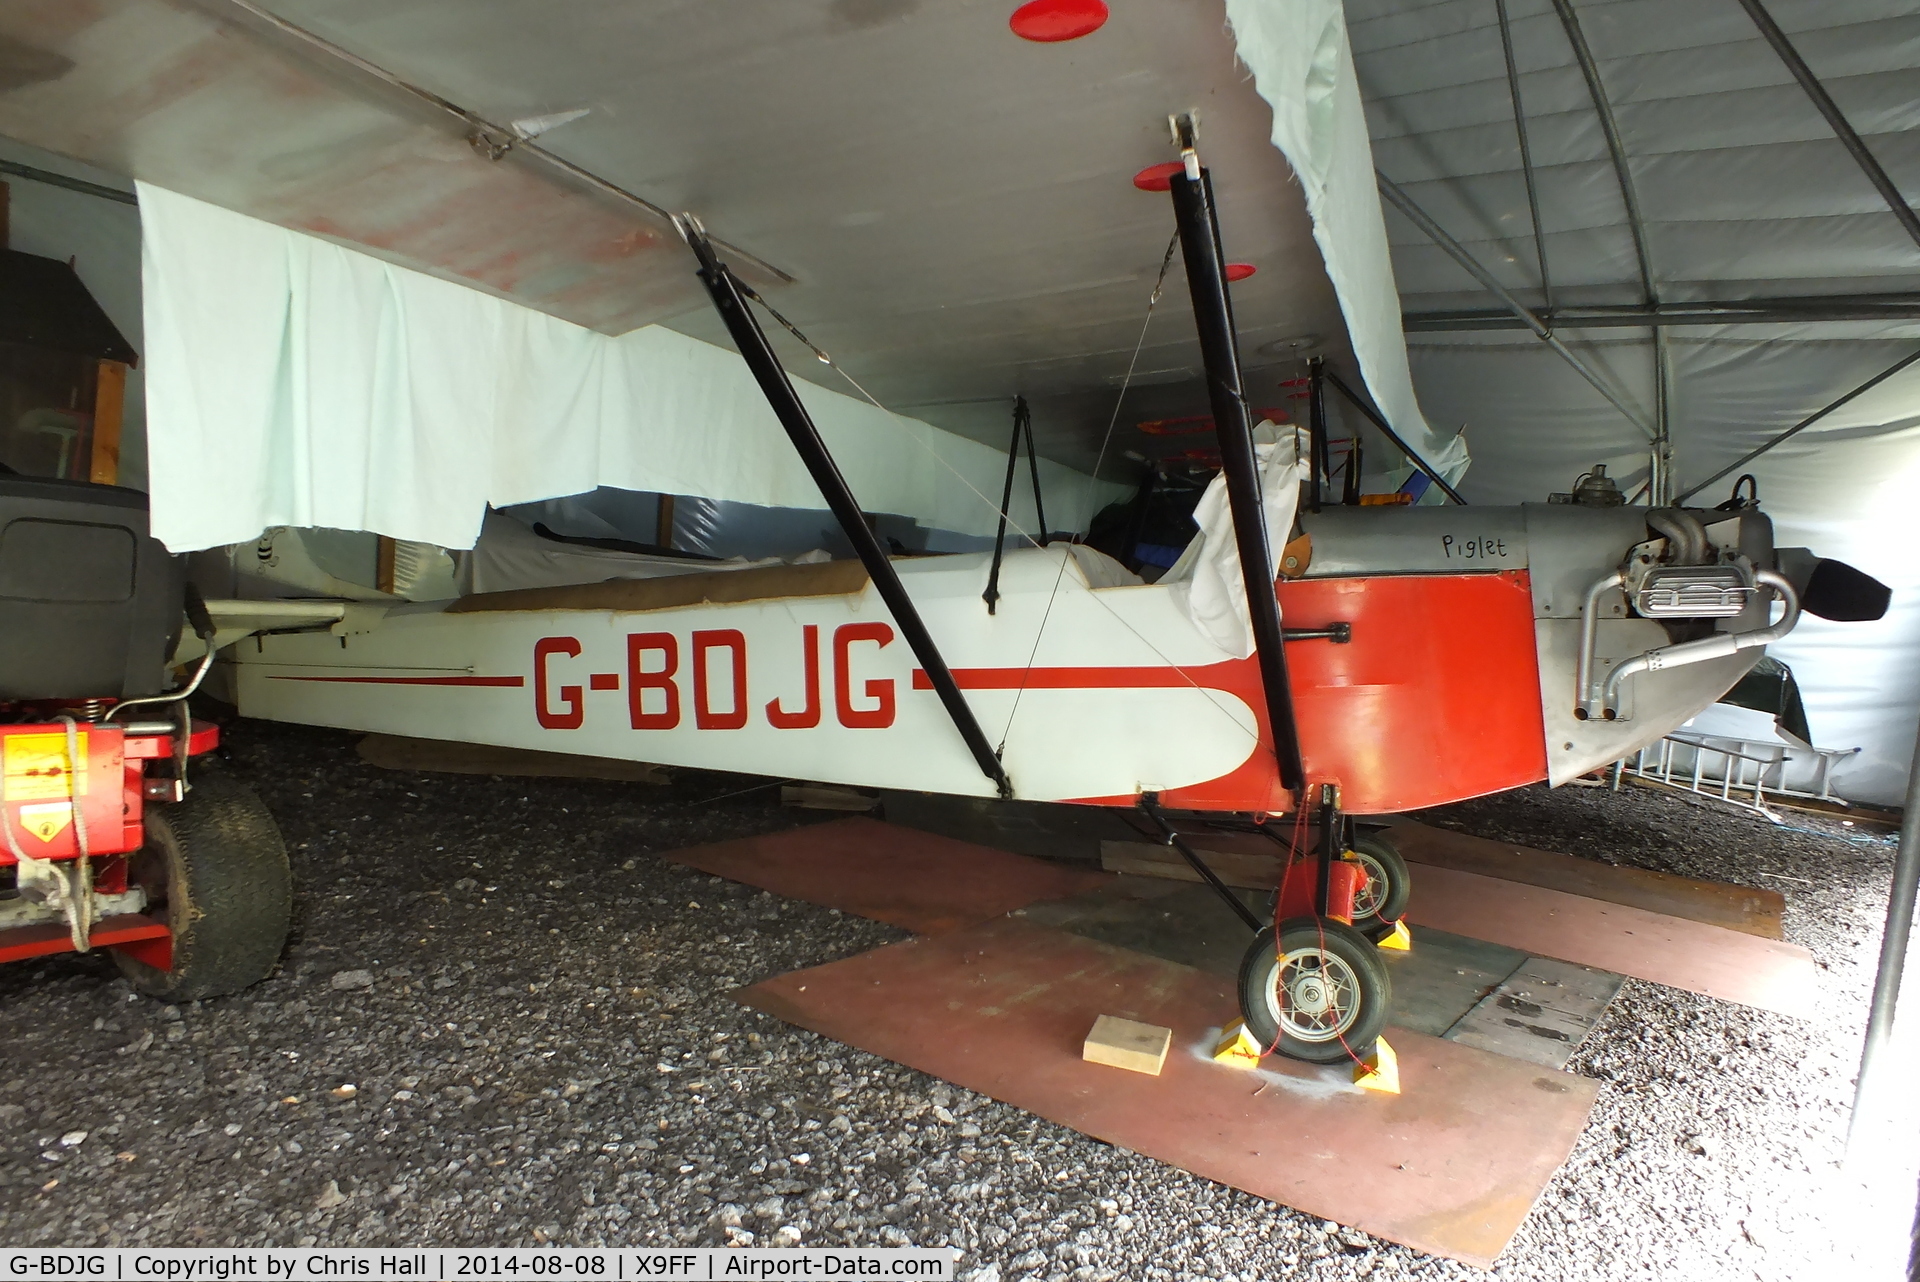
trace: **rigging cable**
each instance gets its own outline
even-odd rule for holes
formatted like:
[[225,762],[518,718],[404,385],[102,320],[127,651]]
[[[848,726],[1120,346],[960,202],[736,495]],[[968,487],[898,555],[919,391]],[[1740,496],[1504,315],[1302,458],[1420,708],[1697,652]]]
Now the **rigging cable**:
[[[759,305],[818,360],[835,372],[868,403],[890,417],[941,467],[945,469],[998,518],[1002,508],[919,433],[913,430],[909,421],[880,402],[872,393],[745,282],[738,282],[743,293]],[[1145,636],[1098,594],[1089,588],[1087,595],[1202,697],[1243,734],[1258,743],[1258,729],[1248,727],[1219,697],[1219,692],[1201,685],[1180,665]],[[1159,300],[1178,240],[1175,234],[1163,259],[1141,332],[1127,370],[1126,383],[1132,379],[1155,305]],[[1117,400],[1098,459],[1103,462],[1118,418],[1122,401]],[[1054,585],[1056,595],[1062,583],[1068,559],[1072,556],[1070,547],[1063,547],[1061,566]],[[1038,537],[1009,517],[1008,527],[1037,545]],[[1088,478],[1089,499],[1097,481],[1098,462]],[[1012,721],[1010,716],[998,749],[1003,752]],[[1038,633],[1026,669],[1030,671],[1040,640]],[[1047,611],[1050,615],[1054,599],[1050,595]],[[1124,382],[1120,393],[1123,400],[1127,386]],[[1241,702],[1237,697],[1229,696],[1236,704]],[[1047,626],[1043,616],[1041,631]],[[1025,690],[1025,674],[1020,692]]]

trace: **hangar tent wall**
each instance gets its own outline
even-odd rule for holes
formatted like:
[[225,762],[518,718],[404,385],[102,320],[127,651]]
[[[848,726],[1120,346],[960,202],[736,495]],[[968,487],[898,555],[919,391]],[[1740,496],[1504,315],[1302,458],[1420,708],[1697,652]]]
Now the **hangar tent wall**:
[[[143,268],[154,533],[176,552],[239,543],[280,525],[363,530],[454,549],[473,545],[484,510],[613,487],[793,508],[824,509],[825,503],[737,354],[654,325],[613,338],[475,290],[142,183]],[[913,516],[927,526],[968,534],[992,534],[1006,460],[1004,452],[797,379],[795,384],[864,509]],[[1077,529],[1126,488],[1043,462],[1042,481],[1053,525]],[[1011,520],[1025,530],[1035,524],[1030,497],[1017,494]]]

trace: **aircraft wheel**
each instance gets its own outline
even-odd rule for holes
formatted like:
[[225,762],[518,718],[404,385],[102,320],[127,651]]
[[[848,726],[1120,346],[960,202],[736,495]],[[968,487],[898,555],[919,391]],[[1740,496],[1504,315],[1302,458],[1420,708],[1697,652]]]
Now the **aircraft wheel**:
[[276,965],[288,935],[292,896],[291,876],[284,842],[269,812],[251,789],[217,773],[203,772],[183,802],[149,807],[145,815],[146,845],[131,858],[130,878],[147,892],[148,914],[164,919],[172,930],[172,969],[165,972],[116,950],[115,959],[124,976],[142,993],[173,1003],[227,995],[264,979]]
[[1371,938],[1384,937],[1405,912],[1410,898],[1411,878],[1406,862],[1389,838],[1377,833],[1366,833],[1356,837],[1351,856],[1362,865],[1367,878],[1355,895],[1353,919],[1355,926]]
[[1249,1032],[1264,1047],[1273,1047],[1288,1057],[1312,1063],[1334,1063],[1369,1053],[1385,1025],[1391,1000],[1391,980],[1375,946],[1354,928],[1334,920],[1302,916],[1281,922],[1277,938],[1273,927],[1261,931],[1244,957],[1239,978],[1240,1007]]

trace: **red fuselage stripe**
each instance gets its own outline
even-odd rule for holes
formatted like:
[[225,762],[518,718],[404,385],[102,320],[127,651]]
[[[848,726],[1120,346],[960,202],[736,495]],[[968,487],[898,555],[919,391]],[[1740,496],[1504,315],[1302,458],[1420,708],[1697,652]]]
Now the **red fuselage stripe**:
[[526,678],[518,676],[479,677],[475,676],[396,677],[348,676],[293,676],[273,675],[269,680],[339,683],[476,687],[520,688],[526,686]]

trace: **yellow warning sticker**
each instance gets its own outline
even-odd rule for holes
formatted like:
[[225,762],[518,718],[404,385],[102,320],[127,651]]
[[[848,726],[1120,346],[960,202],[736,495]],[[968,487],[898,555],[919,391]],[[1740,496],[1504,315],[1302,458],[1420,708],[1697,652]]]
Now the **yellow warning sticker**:
[[[65,732],[7,735],[4,740],[4,788],[6,799],[13,801],[65,798],[75,795],[76,791],[70,778],[67,739]],[[85,796],[87,789],[88,733],[81,730],[77,736],[78,760],[73,763],[77,773],[77,793]]]
[[69,801],[23,805],[17,813],[22,828],[43,842],[50,842],[72,821],[73,807]]

